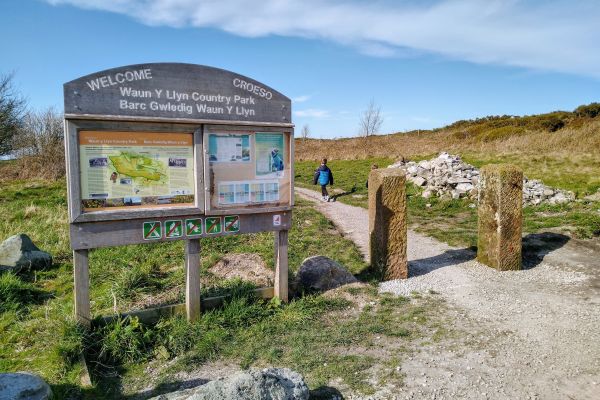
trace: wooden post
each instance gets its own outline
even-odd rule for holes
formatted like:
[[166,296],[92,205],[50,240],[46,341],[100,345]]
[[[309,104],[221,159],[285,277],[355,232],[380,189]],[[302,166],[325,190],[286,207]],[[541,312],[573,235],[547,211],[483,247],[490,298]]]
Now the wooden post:
[[288,230],[283,230],[274,232],[275,238],[275,253],[276,257],[275,270],[275,282],[274,295],[279,298],[283,302],[288,302]]
[[77,250],[73,251],[74,279],[74,298],[75,302],[74,307],[75,317],[78,323],[87,328],[91,327],[91,316],[89,290],[89,254],[87,249],[83,250]]
[[191,239],[186,240],[185,253],[186,285],[186,309],[187,321],[192,322],[198,320],[200,316],[200,263],[200,239]]
[[408,278],[407,247],[407,216],[405,170],[397,168],[372,169],[369,176],[368,186],[369,194],[369,218],[370,252],[371,265],[381,276],[382,280],[404,279]]

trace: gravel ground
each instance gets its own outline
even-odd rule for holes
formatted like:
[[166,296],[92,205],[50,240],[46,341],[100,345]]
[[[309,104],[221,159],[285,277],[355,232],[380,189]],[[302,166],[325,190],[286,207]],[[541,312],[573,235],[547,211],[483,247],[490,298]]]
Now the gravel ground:
[[[402,369],[406,376],[402,388],[384,388],[371,398],[422,399],[600,399],[600,247],[598,243],[569,240],[544,246],[560,235],[530,235],[526,244],[531,243],[531,251],[525,253],[527,270],[500,272],[475,262],[473,251],[451,247],[434,239],[409,231],[408,240],[409,279],[380,283],[380,291],[406,296],[416,292],[440,296],[448,303],[447,313],[454,332],[459,333],[430,346],[424,346],[411,358],[403,361]],[[334,223],[342,234],[355,242],[367,259],[368,255],[368,210],[335,202],[323,203],[318,193],[297,187],[296,194],[315,202],[315,207]]]

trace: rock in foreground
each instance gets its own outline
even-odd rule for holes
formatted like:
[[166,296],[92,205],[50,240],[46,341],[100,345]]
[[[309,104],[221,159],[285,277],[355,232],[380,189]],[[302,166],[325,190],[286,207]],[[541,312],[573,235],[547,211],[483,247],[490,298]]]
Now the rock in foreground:
[[0,373],[0,399],[5,400],[46,400],[51,398],[52,394],[50,387],[46,382],[36,375],[23,372],[17,373]]
[[36,270],[46,268],[52,266],[52,256],[48,253],[40,250],[31,240],[26,234],[18,234],[10,237],[0,244],[0,270],[10,270],[16,272],[23,270]]
[[271,368],[262,370],[250,370],[237,373],[230,377],[217,380],[198,387],[162,395],[153,398],[150,400],[231,400],[235,399],[244,400],[305,400],[309,398],[309,390],[302,376],[298,373],[286,368]]
[[296,279],[299,290],[312,291],[324,291],[336,288],[346,284],[357,282],[357,279],[348,271],[338,263],[325,256],[313,256],[304,260],[297,273]]

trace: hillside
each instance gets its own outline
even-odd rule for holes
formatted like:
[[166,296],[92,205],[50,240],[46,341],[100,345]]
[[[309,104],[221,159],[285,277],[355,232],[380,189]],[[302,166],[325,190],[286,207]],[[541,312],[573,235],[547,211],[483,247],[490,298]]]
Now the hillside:
[[492,116],[474,120],[460,121],[439,129],[363,137],[335,139],[296,139],[296,161],[315,163],[323,157],[333,160],[362,160],[369,161],[383,158],[394,160],[403,158],[414,160],[430,158],[443,151],[460,155],[465,161],[478,167],[488,163],[509,162],[520,166],[529,178],[541,180],[553,187],[574,191],[578,197],[596,192],[600,187],[600,102],[582,106],[571,112],[558,112],[524,117],[506,116]]
[[457,153],[506,154],[541,154],[557,156],[569,156],[596,155],[600,149],[600,103],[577,107],[572,113],[562,111],[530,116],[492,116],[471,120],[458,121],[443,128],[373,136],[366,138],[351,138],[331,140],[313,139],[296,139],[296,159],[300,161],[305,160],[313,160],[323,157],[342,159],[363,159],[373,157],[409,158],[429,156],[443,150]]

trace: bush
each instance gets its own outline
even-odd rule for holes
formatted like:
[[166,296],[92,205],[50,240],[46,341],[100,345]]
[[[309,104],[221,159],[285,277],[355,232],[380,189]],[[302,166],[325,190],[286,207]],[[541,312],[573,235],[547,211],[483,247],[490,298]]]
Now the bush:
[[24,98],[14,90],[12,82],[12,74],[7,75],[0,75],[0,155],[10,154],[13,149],[13,139],[21,126],[22,120],[26,105]]
[[548,116],[550,117],[542,118],[540,121],[540,127],[545,130],[550,132],[554,132],[558,130],[563,128],[565,126],[565,122],[560,118],[555,116]]
[[40,112],[29,112],[23,119],[20,127],[13,138],[13,144],[14,152],[17,157],[16,164],[18,168],[16,179],[38,178],[54,180],[61,178],[65,175],[63,116],[50,108]]
[[504,126],[496,128],[490,130],[481,135],[481,141],[486,142],[497,140],[505,139],[512,136],[516,136],[524,133],[525,131],[524,127],[510,126]]
[[576,116],[580,117],[589,118],[594,118],[600,115],[600,103],[592,103],[588,105],[583,105],[576,108],[574,112]]

